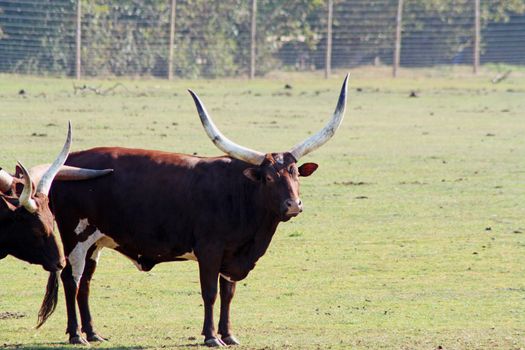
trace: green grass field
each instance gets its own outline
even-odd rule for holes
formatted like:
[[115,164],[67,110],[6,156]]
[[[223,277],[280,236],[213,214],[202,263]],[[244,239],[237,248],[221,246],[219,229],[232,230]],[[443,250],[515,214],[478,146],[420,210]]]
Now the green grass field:
[[[498,85],[490,82],[494,69],[475,77],[462,70],[403,71],[401,79],[389,79],[385,70],[364,69],[351,72],[348,107],[345,119],[334,139],[302,160],[317,162],[321,168],[311,177],[302,179],[302,198],[306,211],[290,222],[281,224],[269,250],[246,280],[239,283],[233,306],[234,331],[243,344],[239,349],[437,349],[525,349],[525,73],[516,71]],[[74,126],[74,150],[114,145],[208,155],[221,155],[204,133],[186,88],[195,89],[225,135],[243,145],[263,151],[284,151],[322,127],[333,111],[345,72],[340,72],[327,81],[317,74],[275,74],[266,79],[191,81],[131,80],[86,80],[87,85],[104,89],[123,83],[105,96],[89,92],[74,94],[73,80],[0,75],[0,120],[2,124],[0,166],[12,172],[17,159],[29,166],[51,161],[62,145],[69,118]],[[105,249],[92,284],[92,310],[98,331],[111,340],[95,347],[107,349],[193,349],[202,343],[201,331],[203,311],[195,262],[161,264],[149,273],[139,272],[125,257]],[[42,269],[10,258],[0,261],[0,348],[67,348],[65,304],[61,293],[57,311],[40,331],[34,328],[47,277]],[[413,89],[419,97],[408,97]]]

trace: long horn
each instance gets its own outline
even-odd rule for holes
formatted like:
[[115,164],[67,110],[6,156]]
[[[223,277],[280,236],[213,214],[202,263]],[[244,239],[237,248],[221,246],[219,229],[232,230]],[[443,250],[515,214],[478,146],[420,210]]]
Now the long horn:
[[54,178],[59,171],[61,167],[65,162],[69,154],[70,149],[72,141],[72,131],[71,122],[68,122],[68,132],[67,136],[66,141],[60,153],[49,169],[45,172],[39,182],[37,187],[36,192],[41,193],[48,195],[52,182]]
[[321,146],[329,140],[333,136],[343,120],[346,106],[347,94],[347,85],[349,77],[349,74],[347,74],[343,84],[335,111],[331,120],[324,128],[314,135],[302,142],[294,146],[290,151],[294,158],[298,160],[305,155],[313,151]]
[[37,211],[37,206],[36,201],[32,198],[33,192],[33,183],[31,178],[28,172],[22,163],[18,162],[18,164],[21,169],[23,174],[24,184],[23,190],[19,198],[20,205],[23,205],[28,212],[33,213]]
[[260,152],[244,147],[233,142],[224,136],[216,127],[203,104],[199,98],[192,90],[188,90],[194,100],[202,124],[207,134],[214,144],[221,150],[232,157],[255,165],[259,165],[263,162],[265,155]]
[[[59,170],[54,179],[64,181],[69,181],[86,180],[95,178],[103,176],[112,173],[114,169],[107,169],[99,170],[80,168],[71,166],[63,165]],[[31,168],[29,172],[34,180],[34,181],[38,182],[42,177],[45,172],[50,168],[50,164],[42,164]]]
[[0,169],[0,191],[2,192],[6,192],[10,190],[13,182],[13,177],[8,173],[1,168]]

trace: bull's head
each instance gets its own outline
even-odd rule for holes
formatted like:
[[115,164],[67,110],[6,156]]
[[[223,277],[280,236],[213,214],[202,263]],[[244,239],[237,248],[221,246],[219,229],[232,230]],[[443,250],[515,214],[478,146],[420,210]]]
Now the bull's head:
[[343,119],[346,105],[347,85],[349,76],[347,75],[344,81],[336,108],[332,118],[324,128],[314,135],[285,152],[265,154],[239,145],[226,138],[218,129],[213,122],[200,99],[193,91],[189,90],[195,102],[201,122],[207,134],[215,145],[231,157],[255,165],[244,170],[244,175],[251,180],[258,183],[270,203],[270,208],[280,217],[282,221],[286,221],[302,212],[302,203],[299,197],[299,176],[305,177],[310,175],[317,169],[318,165],[314,163],[307,163],[297,166],[298,159],[320,147],[332,137],[340,125]]
[[[52,272],[60,271],[65,265],[65,260],[62,248],[53,232],[53,215],[49,207],[48,194],[53,180],[66,160],[72,143],[71,124],[69,126],[67,138],[62,150],[52,165],[47,167],[44,173],[40,177],[35,190],[32,177],[21,163],[18,163],[23,175],[22,181],[23,189],[19,197],[16,197],[15,184],[20,180],[14,178],[3,170],[0,170],[0,216],[0,234],[3,238],[0,248],[0,258],[10,254],[29,263],[41,265],[45,270]],[[13,196],[8,196],[1,193],[13,192]]]

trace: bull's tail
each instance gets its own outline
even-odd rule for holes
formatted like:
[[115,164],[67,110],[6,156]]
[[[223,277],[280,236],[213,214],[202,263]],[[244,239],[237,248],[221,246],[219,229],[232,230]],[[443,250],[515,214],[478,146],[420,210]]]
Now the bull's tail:
[[36,327],[37,329],[41,327],[51,315],[55,310],[57,303],[58,298],[59,280],[59,276],[60,272],[50,272],[47,284],[45,296],[38,314],[38,323]]

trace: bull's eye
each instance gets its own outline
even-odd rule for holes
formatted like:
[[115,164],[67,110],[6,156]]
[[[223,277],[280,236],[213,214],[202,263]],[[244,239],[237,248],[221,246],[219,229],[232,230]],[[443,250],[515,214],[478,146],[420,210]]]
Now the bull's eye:
[[267,183],[270,183],[274,181],[273,177],[272,176],[268,174],[265,178]]

